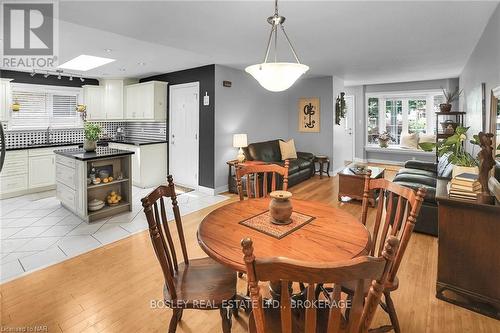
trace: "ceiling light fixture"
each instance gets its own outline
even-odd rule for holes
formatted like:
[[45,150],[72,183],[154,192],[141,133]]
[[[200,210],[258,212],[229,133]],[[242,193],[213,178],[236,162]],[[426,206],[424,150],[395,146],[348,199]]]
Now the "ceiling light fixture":
[[82,77],[80,77],[80,81],[83,82],[86,80]]
[[115,61],[115,59],[106,58],[86,55],[81,55],[66,62],[58,67],[59,68],[82,71],[87,71],[104,65]]
[[[258,81],[261,86],[270,91],[276,92],[283,91],[291,87],[300,76],[307,72],[309,68],[307,65],[301,64],[288,36],[285,31],[283,24],[285,21],[285,17],[279,15],[278,10],[278,0],[275,0],[275,12],[273,16],[268,17],[267,22],[272,25],[268,41],[265,55],[263,63],[252,65],[245,68],[245,71],[254,77]],[[283,33],[297,63],[283,62],[277,62],[277,52],[278,26]],[[267,62],[269,56],[272,39],[274,34],[274,62]]]
[[72,81],[73,80],[73,76],[71,75],[70,74],[69,81]]

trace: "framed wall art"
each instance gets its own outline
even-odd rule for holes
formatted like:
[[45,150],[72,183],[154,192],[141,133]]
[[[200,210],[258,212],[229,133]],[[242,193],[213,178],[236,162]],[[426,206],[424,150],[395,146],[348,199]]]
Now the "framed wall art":
[[300,98],[298,102],[298,114],[299,128],[299,132],[306,132],[315,133],[320,132],[320,99],[317,97],[311,97],[309,98]]

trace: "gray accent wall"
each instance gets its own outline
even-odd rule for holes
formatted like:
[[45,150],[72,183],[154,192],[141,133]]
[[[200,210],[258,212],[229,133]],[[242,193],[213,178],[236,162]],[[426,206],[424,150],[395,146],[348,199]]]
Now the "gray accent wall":
[[467,112],[466,118],[467,124],[471,126],[470,133],[475,134],[482,130],[481,86],[481,83],[486,83],[486,106],[487,124],[489,119],[491,96],[491,90],[500,85],[500,5],[498,5],[485,28],[481,37],[466,64],[460,76],[460,85],[464,90],[464,95],[461,101],[462,109]]
[[[225,162],[236,158],[238,149],[232,147],[232,139],[234,133],[246,133],[249,143],[288,137],[288,101],[286,92],[278,93],[269,92],[260,86],[255,79],[243,71],[219,65],[215,65],[215,93],[217,97],[215,101],[215,188],[217,192],[223,191],[227,185],[228,167]],[[226,87],[222,85],[224,80],[232,82],[232,87]]]
[[[311,152],[320,155],[333,156],[333,108],[334,104],[333,95],[333,79],[331,76],[321,78],[303,79],[299,81],[287,91],[288,113],[288,133],[287,138],[293,138],[297,151]],[[304,98],[308,97],[320,97],[320,133],[311,133],[299,132],[298,127],[298,102],[300,98]]]

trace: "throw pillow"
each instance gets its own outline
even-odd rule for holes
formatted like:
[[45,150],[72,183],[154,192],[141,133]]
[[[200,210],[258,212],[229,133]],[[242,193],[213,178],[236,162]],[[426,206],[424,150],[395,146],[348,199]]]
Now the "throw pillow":
[[412,149],[418,149],[418,134],[416,133],[408,134],[410,133],[402,133],[400,139],[400,146],[401,148]]
[[435,135],[431,133],[427,134],[428,133],[420,133],[418,142],[421,143],[425,143],[423,142],[430,143],[435,143],[436,139]]
[[281,140],[279,142],[282,160],[290,159],[293,158],[297,158],[297,155],[293,139],[290,139],[290,140],[286,142]]

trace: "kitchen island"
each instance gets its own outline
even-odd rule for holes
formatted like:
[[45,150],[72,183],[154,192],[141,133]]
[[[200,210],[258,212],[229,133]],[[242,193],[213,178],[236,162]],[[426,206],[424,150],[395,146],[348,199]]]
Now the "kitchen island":
[[56,158],[56,195],[63,206],[84,220],[90,222],[124,212],[132,210],[132,183],[131,179],[132,169],[131,156],[135,152],[105,147],[99,147],[93,152],[87,152],[82,149],[69,149],[55,150]]

